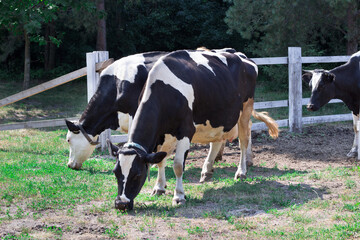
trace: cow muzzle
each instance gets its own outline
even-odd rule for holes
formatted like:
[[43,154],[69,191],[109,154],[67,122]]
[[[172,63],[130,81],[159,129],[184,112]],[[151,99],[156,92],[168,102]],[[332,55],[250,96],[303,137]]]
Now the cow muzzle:
[[307,110],[312,111],[316,111],[316,109],[314,105],[315,104],[309,104],[311,103],[307,104]]
[[69,168],[76,170],[80,170],[82,166],[82,163],[72,162],[69,161],[67,165]]
[[122,211],[131,210],[133,209],[133,205],[132,201],[128,202],[129,201],[123,201],[119,198],[121,197],[116,197],[115,202],[115,208]]

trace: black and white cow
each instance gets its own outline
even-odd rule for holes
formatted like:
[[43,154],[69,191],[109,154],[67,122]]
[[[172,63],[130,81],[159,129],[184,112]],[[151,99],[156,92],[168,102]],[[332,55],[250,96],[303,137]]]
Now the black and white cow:
[[146,84],[140,104],[129,132],[129,141],[120,149],[110,143],[109,151],[118,157],[114,170],[118,184],[118,195],[115,201],[115,208],[123,210],[133,208],[134,199],[140,191],[145,181],[150,164],[165,164],[163,160],[167,153],[163,152],[151,153],[161,138],[176,142],[176,150],[173,167],[176,177],[176,188],[174,192],[173,204],[185,204],[185,196],[182,181],[185,159],[190,146],[190,142],[201,143],[218,142],[218,148],[223,140],[239,136],[241,152],[241,158],[235,178],[244,178],[246,174],[246,151],[251,129],[251,115],[262,120],[268,125],[270,134],[276,138],[278,134],[278,128],[276,122],[265,114],[255,112],[253,108],[255,87],[258,70],[256,64],[235,54],[227,53],[219,53],[181,50],[169,54],[159,59],[150,72]]
[[[140,94],[145,84],[149,72],[155,62],[162,56],[169,52],[149,52],[129,56],[119,59],[102,71],[98,88],[81,116],[79,121],[75,123],[65,120],[69,130],[67,134],[67,140],[70,146],[69,160],[67,166],[73,169],[80,169],[82,165],[90,156],[98,143],[96,139],[100,133],[109,128],[118,130],[124,133],[128,132],[129,121],[133,118],[137,109]],[[231,48],[209,50],[202,48],[198,51],[231,52],[236,52]],[[171,146],[165,146],[166,150],[170,151]],[[214,148],[210,147],[212,152]]]
[[321,69],[318,69],[310,71],[304,71],[302,78],[310,87],[312,91],[310,100],[306,108],[311,111],[316,111],[332,99],[339,99],[343,101],[353,114],[353,119],[355,135],[353,145],[350,151],[347,155],[349,157],[356,157],[358,154],[358,131],[356,123],[359,119],[360,91],[360,51],[351,56],[351,57],[347,63],[329,71]]
[[79,121],[75,123],[68,121],[66,123],[69,130],[67,134],[67,140],[70,146],[70,150],[68,166],[73,169],[80,169],[82,165],[90,156],[94,150],[97,144],[97,136],[106,129],[110,128],[114,130],[118,129],[122,132],[127,132],[129,123],[129,114],[132,118],[134,116],[138,106],[138,99],[145,83],[149,72],[153,65],[160,57],[168,53],[166,52],[150,52],[133,55],[119,59],[105,69],[101,72],[99,85],[94,95],[91,99],[85,110],[81,116]]

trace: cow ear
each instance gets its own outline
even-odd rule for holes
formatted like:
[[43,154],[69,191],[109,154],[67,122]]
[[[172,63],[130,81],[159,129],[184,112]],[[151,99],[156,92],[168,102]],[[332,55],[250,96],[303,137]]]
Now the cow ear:
[[332,83],[332,81],[333,83],[335,79],[335,75],[334,74],[329,72],[325,72],[324,75],[325,73],[325,78],[326,82]]
[[78,126],[72,122],[67,120],[66,118],[65,120],[66,124],[69,130],[70,131],[74,133],[75,134],[79,134],[80,130],[79,126]]
[[307,84],[309,84],[310,81],[313,75],[313,74],[312,72],[307,70],[303,70],[302,80]]
[[114,157],[117,157],[118,155],[119,147],[115,146],[117,145],[112,144],[110,140],[108,138],[107,140],[108,150],[110,155]]
[[152,153],[147,155],[145,159],[145,162],[148,163],[155,164],[159,163],[166,157],[167,153],[165,152],[158,152],[156,153]]

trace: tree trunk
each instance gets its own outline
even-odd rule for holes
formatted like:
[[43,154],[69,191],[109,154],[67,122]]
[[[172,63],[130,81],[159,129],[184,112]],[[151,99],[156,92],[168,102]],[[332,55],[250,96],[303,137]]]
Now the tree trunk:
[[30,42],[28,34],[25,30],[24,32],[25,46],[25,52],[24,69],[24,75],[23,88],[24,90],[29,88],[30,82]]
[[359,34],[359,30],[357,24],[357,19],[358,15],[357,12],[358,8],[357,3],[350,3],[347,10],[347,54],[350,55],[358,51],[358,41],[360,37]]
[[44,68],[46,71],[49,70],[53,69],[55,66],[55,50],[56,52],[55,44],[51,42],[50,37],[55,35],[55,26],[51,23],[50,23],[46,25],[45,38],[46,43],[45,47],[44,58]]
[[[97,37],[96,50],[99,51],[105,51],[106,49],[106,22],[105,17],[100,18],[102,19],[98,19],[97,24]],[[97,11],[102,13],[100,14],[103,14],[105,11],[105,1],[103,0],[97,0]]]

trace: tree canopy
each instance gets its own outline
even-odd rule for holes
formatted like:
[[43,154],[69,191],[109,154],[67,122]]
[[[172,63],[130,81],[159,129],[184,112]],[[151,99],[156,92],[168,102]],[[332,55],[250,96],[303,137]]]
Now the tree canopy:
[[[291,1],[281,0],[170,0],[166,1],[158,0],[37,0],[19,1],[0,0],[0,63],[2,71],[9,71],[21,74],[25,72],[23,67],[31,62],[33,78],[48,78],[52,72],[67,72],[85,65],[85,53],[96,50],[99,25],[107,31],[102,33],[102,49],[106,47],[112,57],[116,59],[134,53],[159,50],[170,51],[180,49],[192,49],[202,46],[209,48],[232,47],[252,57],[269,57],[286,55],[288,46],[300,46],[303,50],[303,55],[338,55],[351,54],[357,50],[360,39],[359,23],[360,5],[358,0],[295,0]],[[277,78],[272,74],[268,73],[270,77]],[[28,58],[28,63],[23,60]]]

